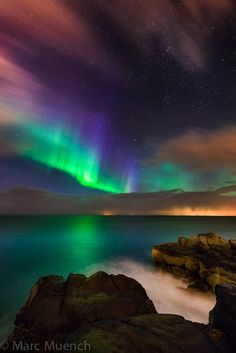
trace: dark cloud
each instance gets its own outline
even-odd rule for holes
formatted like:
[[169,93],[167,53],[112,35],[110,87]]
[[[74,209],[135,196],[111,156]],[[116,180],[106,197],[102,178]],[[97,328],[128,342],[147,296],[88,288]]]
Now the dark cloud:
[[86,214],[149,215],[167,215],[171,214],[175,215],[179,214],[184,215],[236,215],[236,196],[225,196],[230,192],[236,192],[236,185],[233,186],[227,187],[211,191],[201,192],[183,192],[176,190],[166,192],[146,193],[140,193],[113,195],[82,197],[60,196],[38,189],[19,187],[0,193],[0,214]]

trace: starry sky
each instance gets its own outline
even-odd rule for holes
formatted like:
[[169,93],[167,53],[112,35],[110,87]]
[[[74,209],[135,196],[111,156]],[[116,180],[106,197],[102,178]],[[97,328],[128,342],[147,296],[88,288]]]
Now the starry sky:
[[59,213],[146,214],[236,214],[236,6],[232,0],[83,0],[46,0],[0,1],[0,213],[19,212],[22,202],[26,205],[24,212],[29,212],[27,206],[35,197],[36,213],[48,212],[52,209]]

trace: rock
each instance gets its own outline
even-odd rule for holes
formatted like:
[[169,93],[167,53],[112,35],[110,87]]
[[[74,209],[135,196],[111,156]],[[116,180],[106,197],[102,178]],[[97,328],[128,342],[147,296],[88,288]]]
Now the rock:
[[32,287],[29,298],[27,302],[22,308],[16,316],[15,325],[22,325],[26,327],[30,327],[38,331],[42,331],[44,330],[50,332],[57,329],[60,324],[60,318],[59,313],[60,313],[64,297],[65,289],[65,283],[63,277],[59,276],[47,276],[39,279],[37,283]]
[[218,246],[229,247],[229,242],[226,240],[225,240],[220,236],[216,234],[212,233],[206,233],[208,234],[203,234],[195,235],[189,238],[190,239],[181,237],[178,240],[178,242],[181,246],[189,248],[193,248],[199,246],[207,246],[205,247]]
[[223,285],[216,285],[216,295],[217,301],[215,306],[210,314],[210,322],[212,325],[214,327],[221,330],[233,342],[235,347],[236,352],[236,286],[228,284]]
[[49,352],[49,345],[51,350],[76,352],[86,350],[96,353],[213,353],[234,353],[231,349],[231,343],[219,329],[191,322],[178,315],[158,314],[142,286],[136,281],[123,275],[109,275],[104,272],[99,272],[89,277],[82,275],[70,274],[66,281],[60,276],[52,276],[41,278],[32,288],[29,299],[17,315],[15,323],[15,328],[1,352],[11,352],[17,348],[23,351]]
[[236,240],[226,240],[218,235],[211,233],[207,234],[199,234],[188,239],[183,237],[179,238],[177,243],[168,243],[156,246],[153,246],[152,255],[156,263],[164,269],[176,274],[176,266],[183,272],[183,276],[189,279],[191,288],[199,284],[201,289],[206,288],[214,292],[216,285],[223,283],[229,283],[236,284]]
[[229,240],[229,243],[232,249],[234,249],[236,252],[236,240]]
[[139,315],[156,312],[155,308],[142,286],[136,281],[123,275],[109,275],[104,272],[98,272],[87,278],[83,275],[70,274],[65,282],[61,276],[52,276],[41,278],[32,289],[30,295],[29,299],[17,315],[14,323],[18,326],[22,325],[27,329],[37,332],[46,333],[60,331],[70,331],[81,326],[85,322],[93,322],[106,319],[118,319],[121,317]]
[[[219,353],[218,346],[213,341],[208,334],[208,330],[204,325],[196,324],[186,320],[182,316],[163,314],[150,314],[148,315],[136,316],[124,319],[117,323],[111,322],[103,322],[85,330],[83,337],[86,341],[91,342],[91,346],[95,347],[94,352],[109,353],[160,353]],[[232,351],[225,350],[224,353],[228,353]]]

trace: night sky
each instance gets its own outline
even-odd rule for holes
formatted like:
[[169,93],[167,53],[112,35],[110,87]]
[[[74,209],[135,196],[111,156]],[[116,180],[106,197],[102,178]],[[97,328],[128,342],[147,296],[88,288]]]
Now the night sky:
[[30,194],[34,195],[41,206],[35,212],[47,211],[47,198],[55,199],[53,207],[57,213],[58,200],[65,205],[76,200],[81,204],[68,207],[65,212],[107,213],[190,214],[236,214],[236,6],[232,0],[90,0],[79,1],[47,0],[9,0],[0,2],[0,189],[0,212],[18,212],[18,201],[30,202]]

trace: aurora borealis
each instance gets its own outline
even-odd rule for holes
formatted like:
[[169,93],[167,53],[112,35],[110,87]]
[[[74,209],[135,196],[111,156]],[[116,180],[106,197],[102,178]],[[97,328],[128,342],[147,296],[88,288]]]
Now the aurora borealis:
[[[83,123],[76,124],[76,129],[71,126],[72,122],[66,120],[64,116],[54,118],[55,112],[53,108],[47,109],[49,110],[43,113],[37,101],[40,94],[46,94],[45,89],[26,73],[2,57],[0,61],[3,72],[4,79],[2,87],[1,115],[2,137],[2,146],[5,154],[13,155],[40,163],[46,167],[60,171],[74,178],[74,180],[83,186],[101,191],[115,193],[128,193],[132,191],[132,183],[131,176],[127,174],[124,167],[122,168],[123,174],[119,175],[112,167],[112,162],[108,169],[101,157],[102,151],[102,132],[97,125],[94,133],[89,131],[81,133],[79,129]],[[27,111],[23,105],[27,96],[28,100],[29,105]]]
[[55,128],[47,125],[46,127],[38,124],[34,121],[33,124],[29,121],[25,122],[21,120],[19,126],[17,126],[18,131],[24,135],[24,140],[23,144],[16,144],[15,149],[20,156],[34,160],[50,168],[54,168],[75,178],[75,180],[84,186],[113,193],[126,193],[131,192],[130,185],[122,183],[120,180],[114,180],[110,176],[102,174],[100,159],[98,152],[98,146],[95,146],[94,149],[89,149],[87,144],[77,141],[76,136],[71,133],[64,127]]
[[[175,1],[171,0],[123,1],[81,1],[47,0],[43,2],[35,0],[10,0],[0,2],[0,190],[3,199],[9,196],[9,203],[17,203],[18,193],[14,190],[41,190],[56,200],[61,197],[72,198],[66,212],[86,212],[107,214],[111,213],[146,214],[234,214],[236,176],[236,134],[235,35],[236,23],[234,2],[230,0]],[[4,204],[0,209],[4,213]]]

